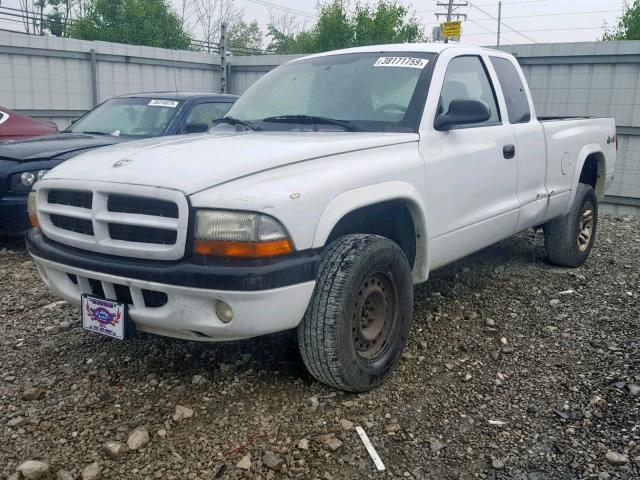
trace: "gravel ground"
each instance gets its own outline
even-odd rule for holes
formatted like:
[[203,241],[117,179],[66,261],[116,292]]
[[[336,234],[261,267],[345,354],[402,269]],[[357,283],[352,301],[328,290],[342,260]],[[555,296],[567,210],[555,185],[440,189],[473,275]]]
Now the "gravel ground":
[[[511,478],[521,480],[607,478],[640,479],[640,219],[603,217],[594,254],[584,267],[571,271],[546,264],[541,234],[528,231],[435,273],[427,284],[416,288],[415,321],[409,346],[394,376],[383,387],[361,396],[336,392],[314,381],[294,359],[273,355],[268,338],[225,344],[192,343],[147,335],[122,343],[81,330],[78,310],[47,293],[21,244],[4,242],[0,257],[0,477],[19,478],[15,469],[28,459],[48,463],[46,478],[182,479],[251,478],[351,479],[370,478]],[[388,469],[377,473],[353,426],[363,426]]]

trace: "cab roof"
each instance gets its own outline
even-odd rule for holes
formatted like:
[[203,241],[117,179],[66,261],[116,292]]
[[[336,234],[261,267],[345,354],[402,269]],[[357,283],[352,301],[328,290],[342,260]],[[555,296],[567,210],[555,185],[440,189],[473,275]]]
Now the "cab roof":
[[117,98],[143,98],[156,99],[179,100],[187,100],[204,98],[208,98],[223,101],[233,101],[237,99],[238,95],[223,94],[219,94],[208,92],[175,91],[154,91],[152,92],[144,92],[127,94],[116,97]]
[[464,49],[474,48],[483,51],[492,50],[487,48],[451,43],[447,44],[441,43],[400,43],[398,44],[389,44],[365,46],[329,51],[303,57],[301,58],[310,58],[333,55],[360,53],[379,53],[402,52],[420,52],[437,54],[447,49],[466,48]]

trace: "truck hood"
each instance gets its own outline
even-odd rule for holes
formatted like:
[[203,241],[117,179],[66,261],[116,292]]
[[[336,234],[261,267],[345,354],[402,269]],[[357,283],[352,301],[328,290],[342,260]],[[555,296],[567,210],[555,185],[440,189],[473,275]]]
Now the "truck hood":
[[126,137],[118,137],[107,135],[99,135],[68,133],[59,133],[31,139],[7,143],[0,144],[0,158],[21,162],[36,161],[46,159],[54,159],[59,156],[82,152],[88,149],[110,145],[128,140]]
[[52,178],[88,181],[101,181],[163,187],[179,190],[188,195],[238,178],[295,163],[348,152],[416,141],[419,135],[412,133],[309,132],[308,132],[236,132],[227,134],[215,133],[194,136],[168,137],[131,142],[100,149],[83,154],[56,167],[44,178]]

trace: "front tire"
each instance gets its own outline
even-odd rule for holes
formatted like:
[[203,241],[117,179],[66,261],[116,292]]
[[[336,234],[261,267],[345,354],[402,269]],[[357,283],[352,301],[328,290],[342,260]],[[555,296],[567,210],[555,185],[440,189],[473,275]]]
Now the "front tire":
[[583,183],[579,183],[573,204],[568,214],[551,221],[544,226],[545,245],[549,261],[555,265],[571,267],[581,266],[588,258],[592,249],[596,234],[598,217],[598,202],[596,194],[591,186]]
[[386,238],[375,235],[358,234],[341,237],[329,245],[321,263],[315,291],[304,318],[298,328],[298,341],[303,362],[312,375],[318,380],[335,388],[353,392],[364,392],[378,386],[390,375],[405,347],[411,324],[413,308],[413,290],[411,270],[405,255],[397,244]]

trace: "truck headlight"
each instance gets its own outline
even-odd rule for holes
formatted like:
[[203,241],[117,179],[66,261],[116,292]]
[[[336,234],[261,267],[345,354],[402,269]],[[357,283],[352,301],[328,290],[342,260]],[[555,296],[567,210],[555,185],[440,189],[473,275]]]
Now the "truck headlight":
[[49,170],[43,169],[44,170],[29,171],[12,175],[10,179],[10,192],[28,192],[32,189],[36,182],[40,180]]
[[213,256],[254,258],[261,257],[269,257],[287,254],[293,252],[293,245],[287,233],[282,225],[272,217],[257,213],[216,210],[198,210],[195,217],[194,244],[194,253],[202,255]]
[[31,191],[28,196],[28,200],[27,205],[28,215],[31,225],[35,228],[40,228],[40,226],[37,218],[36,203],[36,191]]

